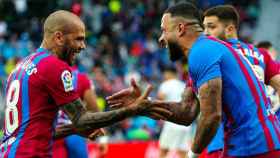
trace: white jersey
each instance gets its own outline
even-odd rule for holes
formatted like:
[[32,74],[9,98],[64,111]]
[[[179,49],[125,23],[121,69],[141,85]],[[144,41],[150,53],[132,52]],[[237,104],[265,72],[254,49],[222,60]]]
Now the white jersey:
[[[160,136],[160,147],[172,150],[174,149],[187,150],[190,146],[193,135],[193,131],[190,125],[189,127],[188,127],[165,121],[162,132]],[[181,97],[183,92],[185,88],[185,83],[177,79],[173,79],[165,81],[160,85],[159,89],[159,93],[164,94],[165,96],[165,101],[174,101],[178,102],[181,101]]]

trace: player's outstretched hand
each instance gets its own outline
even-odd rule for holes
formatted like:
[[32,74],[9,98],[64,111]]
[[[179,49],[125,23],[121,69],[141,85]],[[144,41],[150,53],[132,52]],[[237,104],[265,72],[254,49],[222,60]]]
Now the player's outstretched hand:
[[106,99],[108,103],[111,108],[120,108],[122,107],[131,105],[134,102],[140,97],[142,92],[141,91],[140,87],[139,87],[134,79],[131,79],[131,87],[124,89],[106,98]]
[[93,140],[94,140],[98,137],[106,135],[105,134],[105,130],[103,128],[99,128],[101,129],[98,129],[91,133],[88,137],[88,139]]
[[106,98],[107,101],[111,108],[114,108],[129,107],[134,109],[138,115],[142,115],[150,117],[154,119],[163,119],[165,120],[172,115],[172,112],[171,112],[163,106],[160,105],[162,104],[154,104],[150,101],[147,99],[149,95],[152,90],[152,86],[148,84],[148,86],[143,93],[141,91],[139,87],[136,83],[134,79],[132,79],[131,82],[131,87],[120,91]]
[[95,140],[97,138],[101,136],[104,136],[105,134],[105,133],[104,129],[100,128],[101,129],[96,129],[91,131],[85,132],[78,132],[79,135],[83,137],[87,138],[91,140]]

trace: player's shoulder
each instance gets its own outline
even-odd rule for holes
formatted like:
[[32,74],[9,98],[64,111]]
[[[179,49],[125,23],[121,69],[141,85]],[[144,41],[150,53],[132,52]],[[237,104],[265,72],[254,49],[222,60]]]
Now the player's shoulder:
[[258,49],[260,53],[261,54],[266,57],[270,57],[270,55],[268,51],[266,49],[262,48],[258,48]]
[[191,54],[193,54],[200,55],[205,57],[206,56],[214,56],[222,53],[228,50],[226,46],[227,44],[224,42],[213,37],[211,37],[203,35],[204,36],[199,37],[197,41],[196,41],[191,49]]
[[203,38],[200,37],[195,43],[191,49],[191,50],[188,57],[189,67],[195,67],[210,64],[214,62],[219,61],[225,53],[228,53],[229,49],[227,48],[226,43],[214,38],[206,37],[208,36],[203,36]]
[[65,62],[61,60],[55,56],[53,55],[49,55],[49,56],[45,58],[39,63],[38,67],[43,70],[47,70],[49,72],[57,71],[63,69],[71,70],[69,65]]

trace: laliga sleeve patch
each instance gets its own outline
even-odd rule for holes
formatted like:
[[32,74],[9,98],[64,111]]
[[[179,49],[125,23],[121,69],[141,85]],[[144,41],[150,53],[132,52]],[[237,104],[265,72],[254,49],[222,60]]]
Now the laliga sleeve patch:
[[65,92],[68,92],[74,90],[73,81],[72,82],[72,77],[71,73],[67,70],[66,70],[62,72],[61,77],[63,84]]

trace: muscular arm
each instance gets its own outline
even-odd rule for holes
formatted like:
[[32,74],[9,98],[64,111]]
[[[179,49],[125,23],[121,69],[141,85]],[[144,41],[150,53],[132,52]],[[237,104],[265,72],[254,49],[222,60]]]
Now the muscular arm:
[[208,82],[203,84],[199,89],[199,93],[200,109],[201,114],[199,119],[195,137],[192,147],[192,151],[195,153],[201,153],[204,148],[209,144],[211,140],[215,135],[221,121],[221,114],[222,116],[221,107],[222,83],[221,78],[218,78],[210,80]]
[[63,138],[70,135],[75,134],[76,134],[76,130],[75,132],[74,127],[72,124],[67,124],[63,125],[56,127],[55,132],[54,139],[58,139]]
[[167,120],[175,123],[187,126],[191,124],[195,119],[197,116],[199,112],[199,102],[197,98],[194,93],[190,87],[186,87],[182,95],[182,99],[181,102],[176,102],[156,101],[150,101],[151,104],[161,104],[161,106],[167,109],[172,112],[172,115],[171,116],[166,118]]
[[74,125],[77,132],[84,132],[90,130],[96,129],[110,125],[111,125],[128,117],[134,116],[137,112],[137,111],[132,108],[128,107],[126,107],[119,109],[111,111],[105,112],[92,112],[86,111],[83,104],[80,99],[78,99],[74,101],[63,106],[63,108],[64,112],[68,115]]

